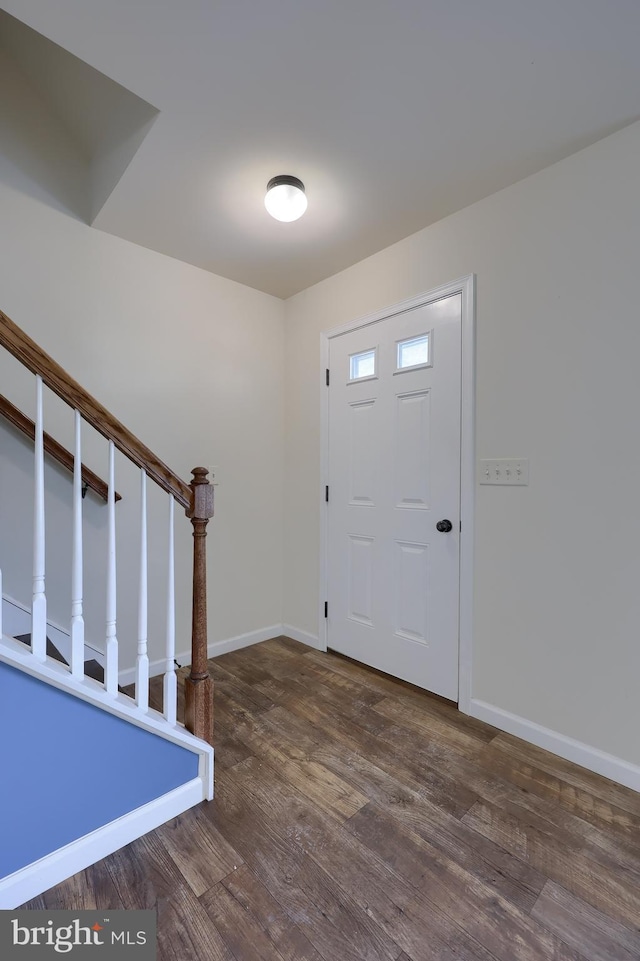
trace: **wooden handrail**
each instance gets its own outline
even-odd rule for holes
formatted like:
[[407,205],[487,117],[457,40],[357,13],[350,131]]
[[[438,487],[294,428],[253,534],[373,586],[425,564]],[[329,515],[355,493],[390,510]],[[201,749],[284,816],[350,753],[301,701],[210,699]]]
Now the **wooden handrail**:
[[[35,440],[35,423],[16,407],[4,396],[0,394],[0,415],[32,440]],[[74,456],[60,444],[50,435],[45,432],[43,438],[45,451],[65,468],[73,473],[74,467]],[[81,470],[82,481],[86,487],[92,490],[106,502],[108,495],[107,483],[82,463]],[[115,495],[115,501],[121,500],[121,496],[116,490]]]
[[108,440],[112,440],[117,449],[139,467],[163,489],[174,496],[177,502],[186,509],[190,508],[192,497],[191,487],[178,476],[101,404],[79,384],[4,313],[0,310],[0,344],[33,373],[41,376],[44,383],[65,402],[80,413],[84,419]]

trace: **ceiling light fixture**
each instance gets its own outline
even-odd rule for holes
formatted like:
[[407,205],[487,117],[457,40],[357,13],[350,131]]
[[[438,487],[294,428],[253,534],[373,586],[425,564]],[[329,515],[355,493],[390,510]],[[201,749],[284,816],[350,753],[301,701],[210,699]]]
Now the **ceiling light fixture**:
[[304,185],[298,178],[288,175],[280,175],[271,179],[267,185],[267,192],[265,198],[265,206],[270,215],[281,222],[292,222],[302,216],[307,208],[307,200]]

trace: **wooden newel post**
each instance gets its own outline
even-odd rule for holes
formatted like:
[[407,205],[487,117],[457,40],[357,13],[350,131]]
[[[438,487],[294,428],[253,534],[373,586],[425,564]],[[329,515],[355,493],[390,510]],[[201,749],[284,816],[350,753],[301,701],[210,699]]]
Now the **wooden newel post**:
[[192,626],[192,653],[190,674],[185,681],[185,727],[195,735],[211,744],[213,740],[213,683],[208,671],[207,642],[206,529],[209,519],[214,513],[213,496],[214,490],[208,479],[207,468],[197,467],[192,470],[193,478],[190,485],[192,489],[192,501],[187,513],[193,525],[194,549]]

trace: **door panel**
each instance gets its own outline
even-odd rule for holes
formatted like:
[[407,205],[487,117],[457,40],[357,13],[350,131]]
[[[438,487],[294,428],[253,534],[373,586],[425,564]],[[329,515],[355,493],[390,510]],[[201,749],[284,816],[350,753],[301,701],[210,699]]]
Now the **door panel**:
[[[330,339],[328,562],[328,647],[452,699],[457,700],[460,479],[461,294],[456,294]],[[399,370],[398,360],[426,359],[413,348],[400,351],[399,344],[428,334],[429,362]],[[435,523],[446,518],[453,524],[450,533],[438,533]],[[375,368],[369,353],[375,350]]]

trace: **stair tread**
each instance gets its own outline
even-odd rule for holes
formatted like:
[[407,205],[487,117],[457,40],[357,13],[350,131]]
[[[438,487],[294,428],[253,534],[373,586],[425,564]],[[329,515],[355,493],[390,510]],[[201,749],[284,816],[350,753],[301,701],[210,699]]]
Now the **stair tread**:
[[[95,658],[84,661],[84,674],[100,683],[104,683],[104,668]],[[53,643],[47,637],[47,645],[46,654],[64,665],[69,666],[68,662]],[[29,647],[31,643],[31,634],[27,633],[13,638]],[[118,691],[123,694],[123,689],[119,684]]]
[[85,675],[101,683],[104,683],[104,669],[96,659],[92,659],[84,662],[84,671]]
[[[104,668],[95,658],[84,662],[84,671],[85,675],[101,683],[104,683]],[[124,693],[124,689],[118,684],[118,690],[120,693]]]
[[[46,652],[47,656],[51,657],[57,661],[68,666],[68,662],[57,648],[47,636],[46,641]],[[29,633],[15,636],[15,640],[16,640],[28,646],[31,646],[31,634]]]

